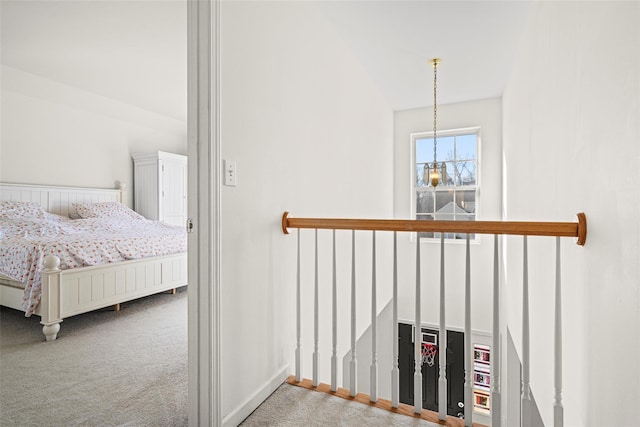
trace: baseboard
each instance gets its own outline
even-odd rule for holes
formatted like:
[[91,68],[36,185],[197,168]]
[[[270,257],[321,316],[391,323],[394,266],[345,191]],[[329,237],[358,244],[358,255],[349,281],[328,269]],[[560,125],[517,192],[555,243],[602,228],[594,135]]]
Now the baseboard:
[[223,418],[222,423],[222,427],[233,427],[237,426],[246,418],[263,402],[289,377],[289,364],[283,367],[246,400]]

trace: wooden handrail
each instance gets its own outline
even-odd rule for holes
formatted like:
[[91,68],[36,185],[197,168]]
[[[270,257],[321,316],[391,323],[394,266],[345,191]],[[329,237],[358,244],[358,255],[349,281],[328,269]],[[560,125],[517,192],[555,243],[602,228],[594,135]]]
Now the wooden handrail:
[[442,221],[383,219],[338,219],[316,218],[289,218],[289,212],[284,212],[282,219],[282,229],[285,234],[289,234],[288,228],[363,230],[374,230],[420,232],[462,233],[510,235],[577,237],[577,244],[582,246],[586,243],[587,229],[586,217],[584,213],[577,213],[578,222],[531,222],[509,221]]

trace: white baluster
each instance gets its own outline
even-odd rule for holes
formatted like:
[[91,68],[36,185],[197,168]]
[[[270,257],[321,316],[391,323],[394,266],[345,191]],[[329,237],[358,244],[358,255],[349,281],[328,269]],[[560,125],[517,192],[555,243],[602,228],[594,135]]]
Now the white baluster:
[[319,385],[318,372],[319,346],[319,294],[318,265],[318,230],[315,228],[315,240],[314,281],[314,342],[313,365],[313,377],[312,384],[315,388]]
[[494,235],[494,260],[493,283],[493,331],[491,355],[491,413],[492,427],[500,427],[501,423],[501,401],[500,378],[500,309],[499,262],[499,244],[498,235]]
[[332,347],[331,370],[331,391],[337,391],[337,360],[338,362],[337,353],[337,284],[336,261],[336,243],[335,238],[336,232],[334,228],[332,231],[332,306]]
[[393,365],[391,375],[391,379],[392,407],[396,409],[399,405],[399,376],[398,353],[398,316],[397,293],[398,289],[397,270],[397,232],[394,231],[393,256],[393,287],[392,310],[393,351],[393,357],[392,355]]
[[295,374],[297,383],[301,381],[301,286],[300,263],[300,238],[301,230],[297,229],[297,263],[296,286],[296,340],[295,363]]
[[531,425],[532,415],[532,403],[530,389],[530,339],[529,335],[530,331],[529,324],[529,295],[528,272],[528,259],[527,236],[523,236],[523,300],[522,315],[523,315],[522,324],[522,393],[521,397],[522,401],[522,422],[523,426],[527,427]]
[[416,276],[415,299],[415,306],[414,351],[414,412],[418,414],[422,413],[422,376],[421,371],[422,363],[421,344],[422,340],[421,325],[421,294],[420,261],[420,236],[417,237],[416,252]]
[[563,427],[564,422],[562,396],[562,306],[561,277],[561,256],[560,237],[556,237],[556,263],[555,298],[555,313],[554,342],[555,352],[554,375],[555,388],[554,401],[554,427]]
[[445,303],[445,233],[441,233],[440,287],[440,322],[438,347],[439,363],[438,397],[439,405],[439,420],[446,420],[447,414],[447,389],[446,366],[446,355],[447,341]]
[[357,370],[356,340],[356,272],[355,249],[355,229],[352,232],[352,265],[351,288],[351,349],[350,372],[350,396],[354,397],[357,393],[357,385],[356,381],[357,375],[356,368]]
[[473,349],[471,343],[471,280],[470,257],[470,235],[466,234],[466,251],[465,274],[465,341],[464,345],[465,365],[464,405],[465,426],[472,426],[473,400]]
[[377,303],[376,280],[376,234],[373,230],[372,251],[372,288],[371,311],[371,321],[372,343],[372,362],[370,368],[370,402],[376,402],[377,400],[378,364],[377,363]]

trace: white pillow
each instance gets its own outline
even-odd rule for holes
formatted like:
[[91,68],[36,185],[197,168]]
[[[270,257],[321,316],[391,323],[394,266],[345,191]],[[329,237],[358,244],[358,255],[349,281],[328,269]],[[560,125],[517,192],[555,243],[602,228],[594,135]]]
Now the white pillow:
[[145,219],[143,216],[137,213],[120,203],[116,202],[100,202],[96,203],[73,203],[70,215],[74,212],[81,219],[92,218],[128,219],[137,219],[135,220]]

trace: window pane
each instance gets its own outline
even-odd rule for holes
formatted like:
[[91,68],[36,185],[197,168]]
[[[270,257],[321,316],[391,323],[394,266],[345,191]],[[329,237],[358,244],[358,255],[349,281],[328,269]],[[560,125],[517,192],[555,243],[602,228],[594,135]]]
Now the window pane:
[[467,190],[465,191],[456,191],[455,198],[457,208],[456,214],[460,217],[456,219],[467,220],[473,220],[474,215],[468,215],[471,214],[475,214],[476,205],[475,201],[476,191],[474,190]]
[[[438,137],[436,150],[437,152],[437,161],[445,161],[454,160],[454,137]],[[433,161],[433,154],[431,159]]]
[[[422,233],[418,233],[418,237],[421,238],[433,238],[435,233],[431,232],[420,232]],[[431,215],[417,215],[416,218],[418,220],[433,220],[433,216]]]
[[468,161],[466,162],[456,162],[456,183],[461,186],[468,185],[476,185],[476,161]]
[[[448,232],[450,233],[445,233],[445,239],[466,239],[466,233],[454,233]],[[441,215],[438,214],[434,215],[434,220],[438,221],[440,220],[444,221],[448,221],[453,220],[452,215],[445,214]],[[456,220],[473,220],[473,218],[469,219],[461,217],[456,217]],[[440,233],[433,233],[435,237],[440,238]],[[471,237],[473,239],[475,235],[472,234]]]
[[452,214],[454,207],[454,193],[452,189],[448,191],[439,191],[435,192],[435,198],[436,202],[435,211],[438,214]]
[[474,133],[469,135],[464,135],[456,137],[456,156],[458,160],[471,160],[477,158],[477,149],[476,136]]
[[418,191],[416,197],[416,213],[420,214],[423,213],[434,213],[434,196],[433,192],[429,191]]
[[415,158],[416,163],[420,163],[431,162],[433,161],[433,138],[420,138],[416,140],[416,160]]

